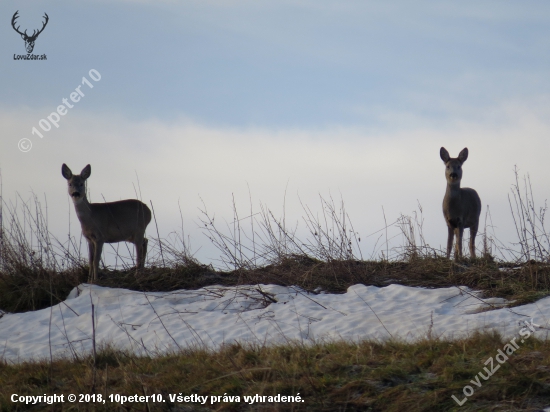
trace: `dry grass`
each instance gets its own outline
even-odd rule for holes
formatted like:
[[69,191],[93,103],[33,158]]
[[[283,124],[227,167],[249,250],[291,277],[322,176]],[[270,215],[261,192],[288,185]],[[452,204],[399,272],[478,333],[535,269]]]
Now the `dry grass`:
[[[468,411],[537,411],[550,404],[550,343],[531,338],[491,377],[481,385],[461,408],[450,396],[463,400],[462,388],[482,370],[486,359],[495,355],[504,343],[498,334],[477,334],[469,338],[451,341],[433,339],[415,343],[363,341],[359,343],[329,342],[308,346],[293,344],[266,347],[231,345],[214,352],[197,349],[153,358],[130,355],[107,348],[98,353],[95,369],[93,358],[71,361],[61,360],[50,362],[0,365],[0,411],[26,410],[9,401],[12,393],[24,395],[97,393],[107,398],[109,394],[140,395],[162,394],[166,403],[127,403],[123,409],[112,403],[97,405],[97,410],[158,411],[218,410],[239,411],[245,410],[258,411],[445,411],[455,410]],[[225,394],[240,397],[241,403],[222,402],[211,404],[210,398],[206,405],[170,402],[169,394],[212,396]],[[304,403],[245,404],[243,396],[298,395],[304,399]],[[55,407],[42,404],[32,410],[61,410],[60,405]],[[93,404],[83,403],[78,410],[94,410]]]
[[[228,286],[262,284],[274,284],[286,286],[298,286],[313,293],[321,291],[332,293],[344,293],[351,285],[362,284],[382,287],[393,283],[408,286],[433,288],[448,287],[460,285],[483,291],[485,297],[500,297],[513,301],[510,305],[515,306],[532,302],[550,294],[550,264],[532,261],[517,265],[481,259],[466,263],[458,263],[439,257],[435,258],[425,257],[402,262],[348,260],[325,262],[301,256],[290,256],[278,263],[252,269],[239,269],[232,271],[220,271],[195,262],[169,267],[149,267],[137,276],[134,269],[104,271],[96,283],[101,286],[124,288],[141,291],[171,291],[181,289],[196,289],[211,285],[223,285]],[[87,280],[87,268],[83,267],[58,273],[43,270],[22,271],[17,275],[0,273],[0,309],[10,312],[19,312],[44,308],[62,301],[72,288]]]

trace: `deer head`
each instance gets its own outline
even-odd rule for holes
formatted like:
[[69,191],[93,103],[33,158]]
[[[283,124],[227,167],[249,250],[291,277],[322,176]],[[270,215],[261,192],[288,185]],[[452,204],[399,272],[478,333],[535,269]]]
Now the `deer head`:
[[18,11],[16,11],[12,18],[12,26],[17,33],[19,33],[25,42],[25,46],[28,54],[33,52],[34,46],[36,40],[39,34],[43,31],[47,24],[49,19],[48,15],[45,12],[44,15],[45,21],[43,22],[43,26],[39,31],[34,30],[31,36],[27,35],[27,29],[24,33],[18,30],[20,26],[16,27],[15,28],[16,20],[18,17]]

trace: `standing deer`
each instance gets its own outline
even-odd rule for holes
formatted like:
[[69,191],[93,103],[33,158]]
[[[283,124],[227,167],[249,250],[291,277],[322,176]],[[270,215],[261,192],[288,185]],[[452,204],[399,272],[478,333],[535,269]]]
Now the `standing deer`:
[[62,174],[68,181],[68,192],[73,201],[77,216],[81,224],[82,232],[88,242],[89,250],[89,282],[97,281],[98,268],[104,243],[113,243],[125,241],[135,244],[136,250],[136,270],[138,271],[144,267],[148,241],[145,237],[145,230],[151,219],[151,210],[139,200],[131,199],[113,202],[97,203],[89,203],[86,194],[85,183],[91,174],[91,168],[89,164],[81,171],[80,175],[74,175],[66,164],[62,164]]
[[461,188],[460,185],[462,177],[462,165],[466,160],[468,156],[468,149],[464,148],[459,154],[458,158],[451,158],[447,150],[443,147],[440,148],[440,156],[446,167],[445,173],[447,184],[445,195],[443,201],[443,213],[448,229],[447,252],[447,258],[450,258],[454,235],[457,237],[455,253],[455,259],[462,258],[462,241],[464,228],[470,228],[470,237],[469,248],[471,257],[475,259],[475,239],[478,229],[481,210],[481,201],[479,196],[475,190],[470,188]]

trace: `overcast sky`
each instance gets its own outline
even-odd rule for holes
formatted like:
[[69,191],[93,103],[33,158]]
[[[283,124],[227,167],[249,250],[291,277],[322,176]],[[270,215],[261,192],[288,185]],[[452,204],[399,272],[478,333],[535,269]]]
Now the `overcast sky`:
[[[54,1],[26,2],[5,0],[0,3],[0,157],[4,202],[15,202],[16,192],[28,200],[33,192],[47,200],[50,230],[58,236],[66,236],[71,215],[73,233],[80,234],[73,208],[69,202],[60,164],[67,163],[76,174],[89,162],[92,166],[89,188],[93,202],[134,198],[138,182],[143,201],[154,204],[161,238],[181,229],[180,206],[185,230],[203,262],[218,256],[199,229],[201,199],[220,221],[234,219],[231,210],[233,194],[243,217],[250,213],[249,190],[254,213],[262,202],[281,216],[286,193],[286,221],[299,222],[304,214],[300,201],[320,213],[319,195],[343,200],[356,229],[365,240],[361,244],[367,257],[372,253],[376,236],[365,237],[384,227],[383,209],[388,223],[423,206],[425,239],[435,248],[445,244],[447,232],[440,208],[445,189],[444,169],[438,150],[444,145],[454,158],[466,146],[471,154],[464,166],[463,186],[475,187],[483,201],[482,224],[488,204],[500,241],[514,241],[515,231],[507,200],[517,164],[521,175],[530,173],[536,202],[542,206],[550,194],[548,154],[550,147],[550,4],[545,1],[514,2],[510,1],[279,1]],[[42,61],[14,60],[14,56],[26,54],[24,42],[11,26],[11,19],[18,9],[17,27],[30,33],[41,27],[46,12],[50,19],[36,41],[33,54],[48,56]],[[39,127],[80,85],[82,95],[48,132]],[[29,139],[33,149],[24,153],[17,147],[21,139]],[[148,237],[156,237],[156,228],[149,226]]]

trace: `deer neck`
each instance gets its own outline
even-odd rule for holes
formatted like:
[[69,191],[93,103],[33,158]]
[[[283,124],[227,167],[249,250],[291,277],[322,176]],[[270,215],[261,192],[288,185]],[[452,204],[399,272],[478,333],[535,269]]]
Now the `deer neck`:
[[77,216],[79,220],[83,224],[91,220],[91,206],[85,194],[81,199],[77,200],[73,200],[74,205]]
[[459,181],[455,183],[447,183],[445,198],[452,199],[461,197],[461,194],[460,181]]

